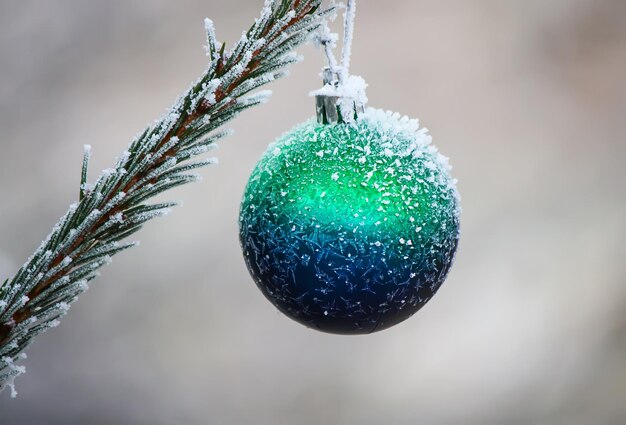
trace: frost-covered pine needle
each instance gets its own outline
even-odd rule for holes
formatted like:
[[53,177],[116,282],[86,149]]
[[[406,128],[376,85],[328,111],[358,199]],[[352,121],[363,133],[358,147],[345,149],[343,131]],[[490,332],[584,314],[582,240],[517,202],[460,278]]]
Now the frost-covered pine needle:
[[92,185],[87,182],[91,147],[85,146],[78,202],[72,205],[40,246],[14,276],[0,285],[0,391],[10,387],[12,396],[16,396],[14,380],[26,370],[19,362],[26,358],[24,351],[40,333],[57,326],[77,297],[88,289],[89,282],[98,276],[99,268],[109,263],[114,255],[138,244],[122,242],[152,219],[168,214],[175,203],[147,204],[148,200],[170,189],[198,180],[198,176],[189,172],[216,162],[212,160],[192,160],[216,146],[216,142],[230,133],[221,128],[244,110],[267,100],[269,91],[250,94],[256,89],[287,74],[284,68],[299,59],[292,54],[293,49],[307,40],[322,24],[323,18],[333,11],[321,8],[322,0],[266,0],[261,15],[230,51],[218,42],[212,20],[205,20],[208,66],[203,74],[177,101],[164,116],[137,136],[112,168],[105,170]]

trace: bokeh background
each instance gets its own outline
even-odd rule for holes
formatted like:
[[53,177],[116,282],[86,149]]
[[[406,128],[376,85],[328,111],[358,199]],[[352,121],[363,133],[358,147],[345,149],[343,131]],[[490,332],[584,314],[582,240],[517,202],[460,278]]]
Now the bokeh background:
[[[239,200],[250,171],[270,141],[315,112],[308,91],[318,88],[322,56],[310,46],[301,49],[307,60],[293,69],[291,78],[275,83],[272,103],[247,112],[233,123],[236,133],[216,151],[222,163],[204,172],[205,181],[172,194],[186,206],[142,230],[142,246],[117,258],[56,329],[39,338],[29,352],[26,375],[18,380],[19,399],[0,394],[1,425],[142,424],[320,424],[409,425],[626,424],[626,415],[626,77],[626,3],[622,0],[393,0],[382,2],[361,0],[359,6],[352,71],[368,80],[370,104],[419,118],[429,127],[441,152],[451,157],[463,197],[462,242],[454,269],[438,296],[412,319],[388,331],[365,337],[336,337],[310,331],[281,316],[261,295],[247,274],[238,245],[237,219]],[[0,0],[0,275],[9,277],[35,248],[77,195],[83,143],[95,147],[92,179],[121,153],[135,134],[164,111],[205,66],[202,17],[210,16],[216,21],[220,38],[233,43],[261,9],[262,0],[108,0]]]

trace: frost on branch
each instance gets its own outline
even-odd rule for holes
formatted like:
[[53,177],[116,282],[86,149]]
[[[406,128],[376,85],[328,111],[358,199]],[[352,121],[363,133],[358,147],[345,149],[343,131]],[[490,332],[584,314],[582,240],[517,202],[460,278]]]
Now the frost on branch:
[[217,146],[216,142],[231,133],[223,127],[244,110],[268,100],[270,91],[253,92],[261,87],[287,74],[285,68],[299,60],[292,50],[309,39],[332,9],[321,9],[322,0],[266,0],[260,16],[234,47],[228,50],[218,41],[213,22],[205,19],[206,47],[209,65],[200,78],[185,91],[165,114],[136,137],[111,168],[103,171],[93,184],[87,182],[92,147],[85,145],[80,180],[79,201],[71,206],[41,245],[13,277],[0,286],[0,390],[10,387],[12,396],[16,396],[14,379],[26,370],[18,363],[25,358],[24,351],[40,333],[56,326],[79,296],[88,289],[88,283],[99,276],[99,269],[110,262],[113,256],[138,244],[122,242],[138,231],[146,222],[167,214],[178,204],[173,202],[149,204],[149,200],[176,187],[199,180],[199,176],[191,171],[216,163],[215,159],[196,159]]

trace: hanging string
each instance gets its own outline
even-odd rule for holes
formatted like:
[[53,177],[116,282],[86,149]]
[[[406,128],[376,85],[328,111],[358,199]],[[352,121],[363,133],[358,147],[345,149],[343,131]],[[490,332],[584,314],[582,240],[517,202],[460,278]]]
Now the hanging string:
[[356,0],[346,0],[343,27],[344,32],[341,56],[341,63],[338,64],[333,52],[338,40],[338,35],[331,32],[326,22],[321,28],[315,39],[318,46],[323,48],[329,65],[324,70],[322,74],[324,82],[324,87],[311,93],[316,99],[317,119],[320,124],[337,123],[355,124],[356,120],[364,113],[367,102],[366,90],[367,84],[363,78],[350,75],[349,71],[351,59],[356,12]]
[[320,41],[321,44],[324,48],[324,53],[325,53],[330,70],[334,73],[338,71],[338,64],[332,49],[332,39],[330,33],[328,33],[325,38]]
[[346,12],[344,16],[344,39],[342,53],[342,61],[341,65],[345,74],[345,77],[349,76],[349,71],[352,52],[352,46],[356,13],[356,0],[347,0]]
[[356,0],[347,0],[346,11],[344,15],[344,37],[342,51],[341,64],[338,63],[333,51],[333,48],[336,43],[336,35],[331,33],[327,25],[323,27],[320,33],[317,37],[317,41],[323,48],[328,64],[329,69],[338,76],[340,86],[349,76],[349,71],[352,51],[351,53],[353,38],[356,13]]

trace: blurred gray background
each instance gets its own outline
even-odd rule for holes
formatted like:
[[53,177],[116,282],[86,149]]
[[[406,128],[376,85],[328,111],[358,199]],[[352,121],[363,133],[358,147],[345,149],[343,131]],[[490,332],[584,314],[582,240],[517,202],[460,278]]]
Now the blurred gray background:
[[[360,0],[352,71],[368,80],[370,104],[422,119],[442,152],[451,158],[463,197],[462,242],[456,265],[438,296],[414,318],[386,332],[366,337],[340,337],[314,333],[281,316],[261,295],[247,274],[238,245],[237,215],[240,197],[252,167],[270,141],[315,112],[308,91],[318,88],[322,56],[310,46],[300,50],[307,60],[292,69],[292,77],[274,84],[271,103],[246,113],[233,123],[237,134],[220,145],[220,165],[204,171],[205,181],[172,194],[186,204],[170,216],[148,225],[139,236],[142,246],[115,259],[57,328],[41,337],[29,351],[27,374],[18,380],[19,399],[0,394],[0,424],[18,424],[244,424],[265,425],[322,424],[407,425],[626,424],[626,177],[626,2],[622,0],[391,0],[387,2]],[[214,18],[220,38],[233,43],[259,12],[262,0],[134,0],[0,0],[0,278],[12,275],[76,197],[83,143],[94,145],[93,178],[122,152],[135,134],[164,111],[205,67],[203,17]]]

